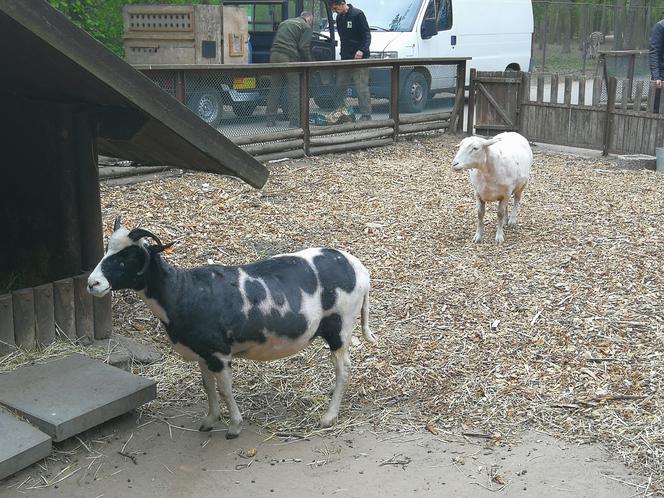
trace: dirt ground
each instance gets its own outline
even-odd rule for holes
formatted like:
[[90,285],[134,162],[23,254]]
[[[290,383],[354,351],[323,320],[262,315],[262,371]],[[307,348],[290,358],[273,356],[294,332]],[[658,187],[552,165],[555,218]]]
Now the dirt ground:
[[[624,466],[612,460],[600,445],[571,446],[542,433],[524,432],[518,444],[494,446],[489,439],[423,431],[419,433],[376,432],[364,427],[336,437],[289,438],[262,435],[256,426],[245,427],[238,439],[227,441],[224,436],[223,423],[212,433],[197,432],[198,421],[187,414],[180,416],[174,412],[170,428],[164,421],[142,419],[135,413],[128,414],[55,446],[53,462],[35,465],[0,483],[0,495],[6,498],[31,496],[48,498],[101,497],[215,497],[229,494],[234,497],[278,496],[299,497],[324,496],[357,497],[450,496],[464,498],[489,496],[588,497],[629,497],[642,490],[647,480],[634,475]],[[57,485],[45,486],[45,479],[53,483],[64,477]],[[201,415],[206,406],[199,407]]]
[[161,361],[134,367],[134,372],[158,381],[158,398],[138,416],[130,415],[57,446],[52,458],[0,483],[0,496],[204,496],[382,496],[533,496],[608,497],[653,496],[662,489],[664,453],[664,319],[662,315],[664,176],[650,171],[620,171],[609,161],[536,151],[534,168],[517,227],[508,230],[504,245],[495,246],[495,204],[487,209],[485,242],[472,244],[476,206],[467,176],[450,171],[455,137],[433,136],[375,149],[271,164],[271,180],[260,192],[228,177],[197,174],[128,186],[102,188],[102,210],[105,228],[121,213],[126,226],[147,228],[166,241],[179,241],[168,262],[185,268],[207,263],[243,264],[272,254],[314,246],[340,247],[359,257],[372,272],[371,325],[380,342],[374,346],[361,341],[352,346],[353,372],[336,427],[319,430],[318,417],[328,402],[332,376],[326,349],[320,340],[298,355],[268,364],[239,361],[234,367],[234,392],[246,425],[239,439],[225,441],[222,421],[217,432],[202,434],[196,430],[205,408],[198,370],[175,357],[158,321],[133,292],[114,292],[114,328],[122,334],[158,346],[163,353]]

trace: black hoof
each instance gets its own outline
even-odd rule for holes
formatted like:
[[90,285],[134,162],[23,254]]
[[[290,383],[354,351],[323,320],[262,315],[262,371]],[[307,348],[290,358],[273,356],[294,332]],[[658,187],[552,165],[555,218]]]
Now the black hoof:
[[238,434],[227,432],[225,436],[226,440],[227,438],[228,440],[237,438],[240,435]]

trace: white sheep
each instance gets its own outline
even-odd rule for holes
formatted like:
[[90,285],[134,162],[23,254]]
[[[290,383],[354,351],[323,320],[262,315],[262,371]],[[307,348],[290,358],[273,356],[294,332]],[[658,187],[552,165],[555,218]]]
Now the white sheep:
[[530,178],[530,171],[533,160],[533,154],[527,139],[515,132],[504,132],[489,140],[475,136],[465,138],[459,145],[459,149],[452,163],[452,170],[457,171],[468,170],[471,182],[475,189],[477,202],[478,216],[477,229],[473,240],[477,243],[481,241],[483,234],[483,220],[485,212],[485,203],[498,201],[498,220],[495,240],[498,245],[504,241],[503,228],[507,214],[509,199],[514,195],[514,205],[509,217],[508,226],[516,225],[518,208],[524,190]]

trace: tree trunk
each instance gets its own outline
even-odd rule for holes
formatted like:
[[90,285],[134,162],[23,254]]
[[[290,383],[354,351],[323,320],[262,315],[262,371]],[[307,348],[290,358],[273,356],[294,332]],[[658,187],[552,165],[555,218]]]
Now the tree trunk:
[[614,3],[614,50],[621,50],[623,46],[623,22],[622,24],[623,17],[622,0],[615,0]]
[[567,54],[571,53],[571,39],[573,30],[572,25],[572,7],[569,2],[569,0],[566,0],[565,4],[562,7],[562,11],[564,14],[562,22],[562,53]]

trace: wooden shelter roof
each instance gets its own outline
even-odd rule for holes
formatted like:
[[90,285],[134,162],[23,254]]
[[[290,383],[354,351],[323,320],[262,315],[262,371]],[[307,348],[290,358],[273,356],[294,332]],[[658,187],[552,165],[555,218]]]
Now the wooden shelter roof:
[[264,166],[217,131],[202,121],[183,105],[160,89],[151,81],[74,24],[43,0],[0,0],[0,43],[3,48],[0,93],[12,94],[32,99],[81,105],[82,109],[95,113],[99,119],[98,151],[107,155],[149,163],[159,163],[199,171],[233,175],[258,188],[265,184],[269,173]]

